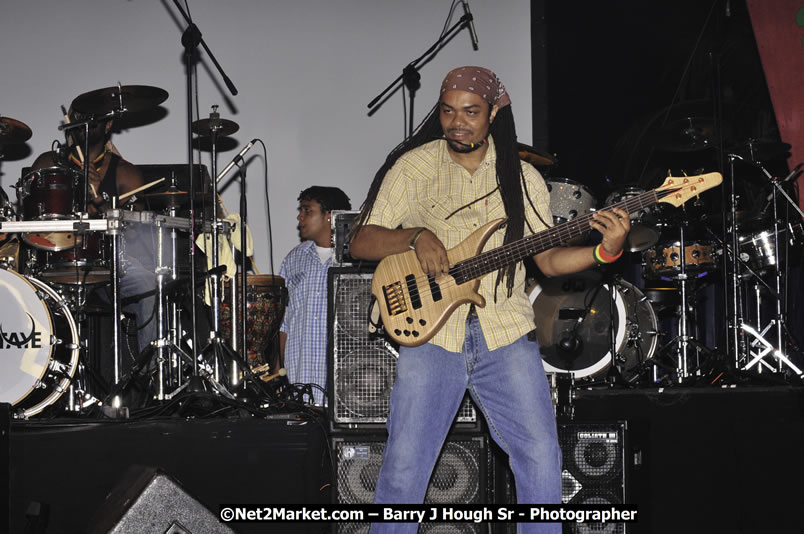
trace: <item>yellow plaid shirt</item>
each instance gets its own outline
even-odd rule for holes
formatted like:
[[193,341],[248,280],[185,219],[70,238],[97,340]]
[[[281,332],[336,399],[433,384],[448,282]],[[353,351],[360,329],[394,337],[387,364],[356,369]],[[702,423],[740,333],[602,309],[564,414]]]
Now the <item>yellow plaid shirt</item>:
[[[367,223],[393,229],[399,227],[424,227],[434,232],[448,249],[454,248],[485,223],[506,216],[501,196],[499,191],[479,200],[497,187],[496,174],[496,152],[493,139],[489,138],[489,146],[483,161],[473,175],[450,158],[445,140],[436,140],[405,153],[386,174]],[[477,308],[478,316],[489,350],[510,344],[534,328],[534,313],[525,291],[525,269],[521,262],[517,267],[512,297],[508,298],[504,280],[497,290],[497,302],[493,301],[497,272],[490,273],[481,280],[479,291],[486,301],[485,308]],[[456,308],[442,329],[429,341],[452,352],[462,351],[465,334],[465,323],[469,308],[468,303]],[[552,218],[549,206],[549,194],[543,178],[531,165],[523,162],[522,167],[529,196],[544,221],[551,223]],[[524,197],[526,217],[535,233],[546,228]],[[485,245],[484,251],[503,245],[504,228],[496,231]],[[530,229],[526,226],[524,235],[530,235]]]

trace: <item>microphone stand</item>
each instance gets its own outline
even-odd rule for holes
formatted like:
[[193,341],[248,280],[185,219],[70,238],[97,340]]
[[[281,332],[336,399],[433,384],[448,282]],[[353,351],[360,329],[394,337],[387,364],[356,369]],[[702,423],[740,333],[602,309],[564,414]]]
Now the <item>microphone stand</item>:
[[[204,41],[201,32],[184,10],[178,0],[174,0],[174,4],[188,25],[182,35],[181,42],[185,51],[185,59],[187,98],[187,125],[189,194],[190,198],[189,213],[189,249],[191,280],[191,327],[193,375],[179,390],[186,387],[188,392],[205,391],[209,390],[210,381],[200,376],[199,369],[199,353],[197,335],[197,313],[195,303],[197,293],[196,274],[195,242],[196,238],[195,217],[195,181],[193,159],[193,122],[194,68],[198,60],[197,46],[202,45],[222,76],[228,88],[233,94],[237,94],[237,90],[225,74]],[[212,384],[221,394],[228,394],[219,384]],[[218,223],[214,220],[213,225]]]
[[[194,67],[198,60],[197,48],[199,44],[203,47],[223,79],[227,87],[234,96],[238,93],[237,89],[225,73],[203,39],[201,32],[181,6],[179,0],[174,0],[174,4],[188,25],[182,36],[181,41],[185,51],[185,64],[187,83],[187,103],[188,115],[187,120],[189,193],[190,197],[189,220],[189,249],[191,277],[191,299],[193,303],[191,307],[191,317],[193,369],[194,376],[198,377],[197,317],[195,303],[196,296],[195,263],[195,183],[193,159],[193,96],[194,92],[193,73]],[[217,220],[212,222],[217,225]]]
[[[240,229],[241,274],[240,283],[240,299],[238,302],[240,309],[240,325],[241,347],[243,357],[246,363],[245,372],[251,369],[248,361],[247,338],[247,278],[247,262],[246,239],[247,210],[246,181],[246,167],[244,163],[239,169],[241,190],[240,201],[240,214],[241,218]],[[232,324],[235,324],[236,311],[232,308]]]
[[420,75],[418,71],[419,64],[443,43],[451,39],[453,35],[462,28],[469,25],[472,20],[470,15],[464,14],[450,29],[439,37],[437,41],[420,56],[405,66],[401,74],[366,106],[371,110],[368,114],[373,114],[379,106],[385,95],[395,88],[401,80],[410,93],[409,118],[407,137],[412,136],[414,126],[413,113],[415,93],[420,86]]

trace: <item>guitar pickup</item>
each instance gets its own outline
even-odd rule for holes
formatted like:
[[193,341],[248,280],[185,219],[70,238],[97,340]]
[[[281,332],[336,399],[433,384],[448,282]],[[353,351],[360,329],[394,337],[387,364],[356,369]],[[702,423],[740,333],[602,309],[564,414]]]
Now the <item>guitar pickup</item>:
[[413,309],[420,309],[422,306],[421,298],[419,292],[418,285],[417,285],[415,276],[411,274],[406,276],[405,280]]
[[434,277],[428,275],[428,280],[431,292],[432,300],[435,302],[442,300],[442,295],[440,287],[436,282]]
[[391,284],[383,286],[383,291],[387,308],[388,314],[392,316],[406,312],[408,308],[407,302],[403,290],[401,282],[398,281]]

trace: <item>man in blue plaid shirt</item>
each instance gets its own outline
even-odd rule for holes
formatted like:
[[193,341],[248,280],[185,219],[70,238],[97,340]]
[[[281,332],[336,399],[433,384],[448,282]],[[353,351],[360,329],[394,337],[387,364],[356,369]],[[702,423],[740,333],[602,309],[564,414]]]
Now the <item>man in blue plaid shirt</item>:
[[330,214],[332,210],[351,210],[350,198],[340,189],[335,187],[312,186],[300,193],[297,219],[299,232],[302,242],[285,257],[280,268],[280,276],[284,278],[289,298],[280,332],[280,367],[286,367],[290,384],[311,384],[314,398],[310,400],[317,405],[324,405],[327,365],[327,272],[332,263],[333,255]]

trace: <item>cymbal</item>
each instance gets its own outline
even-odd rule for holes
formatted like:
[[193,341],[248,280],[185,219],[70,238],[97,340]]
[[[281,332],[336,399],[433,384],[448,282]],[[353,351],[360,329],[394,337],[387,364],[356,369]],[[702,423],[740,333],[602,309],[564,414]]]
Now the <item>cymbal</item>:
[[[168,190],[158,193],[153,193],[142,195],[148,207],[154,209],[165,209],[181,207],[188,203],[190,196],[189,192],[177,190]],[[196,203],[211,202],[211,194],[195,193],[195,199]]]
[[535,166],[550,166],[556,163],[555,157],[543,151],[535,149],[534,147],[521,143],[517,143],[518,153],[520,159]]
[[29,139],[32,135],[31,129],[23,123],[14,119],[7,117],[0,117],[0,145],[11,144],[18,144],[23,143]]
[[200,136],[206,137],[211,136],[212,131],[215,130],[217,137],[223,137],[230,136],[239,130],[239,125],[232,121],[218,118],[216,119],[211,119],[207,118],[194,121],[192,124],[192,131]]
[[692,152],[706,149],[713,145],[714,127],[713,119],[705,117],[695,117],[689,116],[684,118],[671,121],[660,128],[657,137],[657,147],[670,152]]
[[151,86],[131,85],[119,87],[115,86],[91,91],[80,95],[73,100],[72,105],[73,110],[90,115],[100,115],[112,112],[139,112],[154,108],[162,103],[168,98],[168,94],[165,90]]
[[790,144],[779,142],[750,139],[748,142],[740,144],[729,150],[729,154],[735,154],[753,162],[758,162],[782,159],[786,159],[790,156],[789,152],[791,148]]

